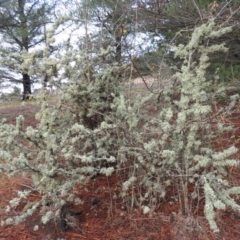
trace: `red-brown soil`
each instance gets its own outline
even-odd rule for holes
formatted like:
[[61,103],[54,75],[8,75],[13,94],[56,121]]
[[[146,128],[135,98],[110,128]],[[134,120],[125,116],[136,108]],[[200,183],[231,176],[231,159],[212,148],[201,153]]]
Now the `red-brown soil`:
[[[207,240],[215,239],[236,240],[240,240],[240,215],[232,212],[233,211],[217,212],[217,219],[221,232],[217,234],[213,234],[209,229],[208,223],[201,212],[196,216],[183,216],[178,213],[179,206],[177,201],[171,203],[167,200],[163,202],[158,210],[150,215],[143,215],[139,208],[129,209],[127,205],[119,198],[112,197],[120,191],[119,180],[119,176],[116,174],[110,177],[99,176],[85,186],[76,188],[77,195],[84,203],[78,206],[72,206],[75,211],[81,211],[83,214],[75,216],[76,222],[76,226],[66,231],[60,230],[56,222],[50,222],[45,225],[41,225],[41,215],[36,213],[20,225],[0,226],[0,240],[4,239],[9,240],[43,240],[58,239],[75,240],[79,239],[88,240],[122,240],[126,239],[135,240],[170,240],[174,239],[179,240],[189,239]],[[16,195],[16,191],[20,189],[27,189],[31,184],[31,179],[27,176],[20,175],[9,178],[2,174],[0,176],[0,221],[7,216],[11,216],[17,214],[27,203],[27,198],[14,212],[6,213],[4,208],[10,200]],[[10,106],[0,109],[0,118],[5,117],[11,123],[15,123],[15,117],[20,114],[24,115],[26,121],[26,125],[36,126],[37,123],[33,115],[38,111],[38,107],[31,105],[27,105],[23,107],[19,106]],[[236,185],[240,185],[240,171],[234,168],[229,169],[229,179]],[[239,129],[240,123],[240,111],[235,111],[231,118],[223,120],[230,121]],[[240,129],[232,138],[236,143],[239,148]],[[32,201],[37,200],[40,196],[36,193],[29,196]],[[91,198],[97,198],[97,203],[93,206]],[[33,229],[36,224],[39,224],[39,230],[35,231]],[[224,148],[224,142],[218,146]]]

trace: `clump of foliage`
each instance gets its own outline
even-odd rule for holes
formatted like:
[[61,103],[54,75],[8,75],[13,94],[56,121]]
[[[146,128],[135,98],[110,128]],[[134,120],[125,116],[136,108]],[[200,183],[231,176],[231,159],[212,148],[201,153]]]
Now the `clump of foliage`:
[[[41,221],[45,224],[51,219],[59,219],[62,215],[62,211],[68,203],[80,204],[82,200],[75,197],[74,190],[75,185],[83,185],[90,179],[97,174],[111,175],[114,170],[113,166],[116,159],[115,152],[117,147],[113,132],[114,125],[111,121],[111,104],[121,91],[120,84],[119,66],[101,62],[104,68],[97,69],[102,59],[112,54],[112,48],[102,49],[92,60],[91,66],[84,53],[77,56],[73,53],[71,48],[67,48],[59,61],[55,61],[49,56],[48,45],[44,54],[44,60],[40,63],[35,60],[39,53],[35,52],[30,54],[24,53],[24,61],[20,67],[34,74],[47,74],[48,80],[60,88],[59,102],[55,105],[51,105],[48,101],[47,90],[43,88],[40,101],[41,108],[36,117],[38,124],[36,128],[24,125],[24,116],[19,116],[16,120],[16,125],[10,125],[2,120],[0,127],[0,144],[1,148],[0,155],[1,162],[0,169],[10,175],[21,173],[29,173],[33,180],[33,186],[29,190],[19,191],[18,196],[10,201],[5,211],[9,211],[16,206],[33,191],[38,191],[42,197],[38,202],[32,202],[24,213],[13,218],[8,218],[0,224],[20,223],[33,214],[36,210],[40,210],[43,216]],[[60,85],[54,82],[56,71],[62,72],[58,76],[67,80],[67,84]],[[53,44],[52,31],[48,35],[47,45]],[[44,67],[49,70],[44,72]]]
[[[217,51],[227,51],[223,43],[208,45],[208,41],[220,37],[231,32],[231,27],[221,28],[216,25],[213,20],[195,29],[189,42],[186,46],[180,44],[175,50],[175,56],[183,59],[181,71],[174,76],[175,83],[160,93],[158,97],[158,107],[159,111],[155,117],[151,117],[142,125],[140,133],[134,130],[133,137],[135,145],[122,146],[121,152],[126,158],[122,157],[126,162],[133,158],[132,167],[129,178],[123,185],[123,196],[130,198],[132,203],[136,203],[143,208],[145,214],[159,205],[161,200],[168,195],[168,187],[174,185],[178,194],[171,197],[180,202],[180,211],[185,215],[193,214],[202,198],[205,199],[204,213],[209,222],[211,229],[215,232],[219,231],[215,219],[215,210],[230,208],[239,212],[240,208],[232,196],[240,194],[240,187],[231,187],[226,179],[227,167],[234,167],[239,166],[240,161],[233,156],[239,151],[234,145],[222,150],[215,149],[217,139],[224,133],[235,131],[232,127],[220,122],[213,128],[212,124],[215,120],[215,116],[222,113],[227,115],[238,100],[238,95],[231,96],[231,103],[225,110],[220,108],[218,113],[213,112],[216,100],[223,90],[209,91],[212,87],[212,81],[206,81],[207,68],[210,64],[208,55]],[[130,115],[129,119],[139,122],[139,115]],[[200,59],[194,60],[193,55],[198,55]]]
[[[151,94],[143,98],[127,99],[121,86],[121,67],[117,64],[104,61],[113,53],[110,47],[90,56],[84,53],[76,55],[71,47],[66,48],[63,56],[59,51],[57,60],[49,57],[47,46],[42,65],[33,60],[37,53],[27,54],[21,67],[28,71],[35,71],[34,74],[44,74],[44,68],[49,80],[53,83],[55,77],[67,79],[67,84],[59,85],[60,90],[59,103],[53,106],[47,101],[46,90],[42,90],[41,108],[36,117],[39,121],[37,128],[24,126],[24,118],[20,115],[16,121],[16,125],[10,125],[2,122],[0,126],[0,147],[1,170],[10,175],[23,172],[31,174],[33,181],[32,189],[18,192],[18,196],[10,201],[5,211],[9,211],[16,206],[33,191],[40,191],[42,198],[37,202],[32,203],[28,209],[22,214],[13,218],[5,219],[1,224],[20,223],[30,216],[38,209],[43,213],[42,222],[47,223],[50,219],[59,217],[66,203],[81,203],[81,199],[75,198],[74,189],[76,185],[83,185],[97,174],[104,174],[109,177],[115,170],[122,176],[122,189],[121,196],[132,206],[137,205],[143,208],[143,213],[147,213],[153,208],[158,206],[160,201],[168,194],[168,187],[174,184],[179,190],[176,196],[180,200],[181,212],[186,215],[193,213],[194,206],[191,200],[205,198],[205,214],[213,231],[218,231],[214,216],[214,210],[230,207],[235,211],[240,209],[231,195],[240,193],[240,187],[230,187],[225,178],[227,173],[226,167],[239,165],[239,161],[233,157],[238,150],[233,146],[222,151],[214,150],[214,140],[223,133],[234,129],[221,123],[213,131],[211,123],[214,118],[212,111],[215,97],[219,92],[208,93],[211,81],[206,81],[206,71],[208,67],[209,54],[216,51],[227,51],[223,44],[207,45],[208,40],[219,37],[230,32],[231,28],[220,28],[213,22],[209,22],[195,29],[189,42],[186,46],[180,45],[175,50],[176,55],[184,60],[181,71],[174,76],[175,82],[157,95]],[[229,112],[238,99],[238,96],[232,96],[232,101],[227,109]],[[196,62],[192,60],[193,54],[198,54],[201,58]],[[149,113],[153,108],[158,110],[154,116],[150,117]],[[53,41],[51,33],[48,37],[50,45]],[[193,186],[194,190],[190,191],[188,186]]]

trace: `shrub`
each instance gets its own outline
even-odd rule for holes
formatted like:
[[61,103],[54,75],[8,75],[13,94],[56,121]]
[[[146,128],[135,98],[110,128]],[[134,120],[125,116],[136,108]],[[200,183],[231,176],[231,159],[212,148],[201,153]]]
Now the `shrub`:
[[[120,84],[121,78],[121,68],[116,64],[105,61],[111,53],[111,47],[89,56],[82,53],[74,54],[67,48],[65,54],[57,61],[46,57],[41,67],[33,59],[36,54],[25,56],[24,68],[32,71],[31,62],[35,62],[35,74],[44,72],[44,65],[48,69],[47,73],[49,80],[53,79],[58,70],[58,77],[68,79],[68,84],[60,85],[59,103],[55,105],[49,105],[44,89],[42,92],[41,109],[36,116],[39,122],[36,128],[24,126],[24,118],[20,115],[16,121],[16,125],[10,125],[3,122],[0,126],[0,147],[1,170],[10,175],[25,172],[31,174],[33,181],[33,190],[41,193],[41,199],[37,202],[32,203],[31,207],[24,213],[11,219],[5,219],[1,224],[20,223],[38,209],[45,213],[42,218],[44,225],[52,218],[60,218],[61,212],[67,202],[80,203],[82,199],[77,199],[72,191],[76,185],[83,185],[98,173],[110,176],[116,169],[122,180],[122,189],[121,196],[132,206],[137,205],[143,208],[144,215],[158,206],[160,202],[168,193],[169,186],[175,185],[179,192],[171,198],[178,198],[180,203],[180,210],[184,215],[193,214],[192,200],[205,198],[205,206],[204,211],[213,231],[219,231],[214,218],[215,210],[229,207],[238,211],[239,207],[231,196],[240,192],[240,187],[231,187],[225,178],[227,172],[226,167],[239,165],[239,161],[233,157],[237,152],[237,148],[232,146],[221,151],[215,148],[214,143],[218,137],[225,132],[233,131],[232,127],[219,122],[215,130],[211,125],[214,118],[214,99],[220,92],[209,92],[211,82],[206,80],[206,70],[209,66],[208,59],[208,54],[217,51],[227,51],[223,44],[208,45],[208,40],[216,38],[231,31],[231,27],[225,28],[218,27],[211,21],[195,29],[189,42],[186,46],[180,45],[175,50],[175,54],[183,59],[183,64],[180,72],[173,76],[176,82],[157,94],[150,94],[140,100],[136,95],[134,99],[127,99]],[[12,199],[6,208],[7,212],[19,204],[21,200],[30,194],[31,190],[18,192],[18,197]],[[219,113],[228,113],[238,100],[238,95],[231,97],[232,101],[227,109],[219,109]],[[200,57],[197,62],[191,60],[194,53]],[[152,116],[148,116],[154,108],[156,113]],[[52,72],[50,66],[55,66]]]
[[[238,150],[234,145],[222,150],[215,149],[216,143],[223,133],[234,131],[233,127],[227,125],[219,121],[215,129],[212,121],[216,121],[215,116],[222,113],[228,115],[231,109],[238,100],[238,95],[231,96],[231,102],[225,110],[221,109],[214,113],[217,96],[224,90],[211,91],[213,82],[206,80],[206,71],[209,66],[208,59],[208,54],[218,51],[227,51],[223,44],[208,44],[209,40],[220,37],[224,34],[230,34],[231,27],[222,28],[216,25],[213,20],[195,29],[189,42],[186,46],[180,45],[175,48],[175,55],[183,59],[181,71],[172,78],[176,79],[175,84],[160,92],[157,102],[156,96],[152,96],[158,104],[157,116],[149,118],[141,127],[140,133],[136,127],[131,134],[132,141],[135,145],[122,146],[120,150],[122,162],[127,162],[132,158],[132,166],[128,180],[123,183],[123,196],[129,198],[132,204],[136,203],[144,209],[146,204],[153,209],[159,206],[160,200],[169,195],[168,192],[169,186],[176,186],[178,194],[170,197],[178,200],[180,204],[180,211],[185,215],[193,214],[194,210],[199,206],[194,205],[194,198],[200,201],[203,197],[205,201],[204,212],[212,230],[216,232],[219,231],[215,219],[215,210],[230,208],[239,211],[240,207],[234,200],[233,195],[239,195],[240,187],[231,187],[226,179],[227,167],[239,166],[239,160],[234,158]],[[135,123],[140,121],[141,115],[126,114],[126,122],[130,120]],[[192,60],[193,55],[200,56],[196,62]]]
[[[72,55],[67,61],[74,63],[73,65],[67,65],[63,72],[62,68],[64,61],[66,64],[66,58],[62,58],[59,62],[53,63],[59,65],[63,76],[68,79],[68,84],[62,84],[60,88],[59,102],[55,105],[51,105],[48,101],[48,97],[44,88],[41,94],[41,110],[35,115],[39,125],[35,128],[24,125],[24,116],[19,116],[16,120],[16,125],[7,124],[3,120],[0,126],[0,144],[1,148],[0,155],[1,162],[0,169],[10,175],[21,173],[27,173],[31,175],[33,180],[33,186],[31,190],[27,191],[19,191],[17,197],[11,200],[6,208],[9,211],[20,203],[22,199],[27,198],[31,191],[38,191],[41,195],[41,199],[37,202],[31,203],[29,209],[22,215],[7,219],[0,224],[20,223],[30,216],[37,210],[42,211],[43,216],[42,221],[45,225],[51,218],[60,218],[62,210],[67,203],[81,203],[81,199],[75,197],[73,190],[76,185],[83,185],[90,179],[97,174],[101,173],[107,176],[111,175],[114,170],[113,166],[116,159],[115,153],[117,145],[113,135],[114,124],[111,121],[111,104],[118,95],[121,90],[119,83],[119,67],[116,65],[105,64],[103,69],[92,74],[91,79],[86,75],[89,74],[87,61],[84,54],[77,57]],[[111,54],[111,47],[106,50],[102,50],[95,56],[99,65],[101,57],[106,57]],[[29,59],[33,58],[38,55],[34,53],[31,55],[24,55],[28,63],[30,63]],[[35,71],[41,72],[42,66],[35,65]],[[52,73],[48,72],[49,81],[54,77]],[[23,64],[26,69],[31,67],[24,62]],[[47,63],[43,63],[43,65],[53,61],[46,58]]]

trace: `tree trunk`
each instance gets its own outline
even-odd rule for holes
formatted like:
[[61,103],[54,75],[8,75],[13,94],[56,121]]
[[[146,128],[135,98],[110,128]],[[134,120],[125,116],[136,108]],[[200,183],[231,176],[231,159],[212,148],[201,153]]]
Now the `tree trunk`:
[[28,74],[24,73],[22,74],[23,84],[23,100],[25,100],[29,99],[29,94],[33,93],[31,91],[31,83],[30,76]]
[[[28,52],[29,48],[29,36],[27,22],[27,18],[24,11],[26,5],[26,1],[24,0],[18,0],[18,6],[20,17],[20,21],[21,45],[21,50],[26,49],[24,50]],[[25,100],[29,99],[29,94],[31,94],[31,83],[30,76],[26,73],[22,73],[23,91],[23,100]]]
[[116,36],[115,39],[116,43],[116,47],[115,60],[118,64],[119,63],[121,62],[122,54],[122,49],[121,36]]

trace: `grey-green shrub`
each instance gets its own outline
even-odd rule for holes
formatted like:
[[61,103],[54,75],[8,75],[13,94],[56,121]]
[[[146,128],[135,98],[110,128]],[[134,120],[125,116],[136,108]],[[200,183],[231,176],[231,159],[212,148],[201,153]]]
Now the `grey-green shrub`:
[[[239,193],[240,187],[232,187],[225,179],[227,172],[226,167],[239,165],[239,161],[233,157],[237,151],[236,147],[232,146],[221,151],[214,148],[214,142],[221,134],[234,130],[219,121],[214,130],[211,124],[214,119],[214,100],[220,91],[207,91],[212,87],[210,81],[206,81],[206,70],[209,66],[208,59],[208,54],[216,51],[227,51],[223,44],[207,44],[211,40],[230,33],[231,28],[220,28],[212,21],[195,29],[189,42],[186,46],[179,45],[175,50],[176,56],[181,57],[184,61],[180,72],[173,76],[174,82],[163,91],[140,98],[136,94],[135,98],[127,99],[121,84],[122,78],[120,72],[122,68],[116,64],[105,61],[106,57],[111,54],[111,47],[104,49],[90,56],[83,52],[73,53],[72,48],[67,46],[65,53],[57,53],[58,60],[51,58],[46,49],[44,60],[40,63],[34,61],[35,53],[24,56],[25,61],[20,68],[41,75],[46,67],[49,81],[59,86],[59,103],[52,105],[47,101],[46,91],[42,91],[41,109],[36,116],[39,122],[36,128],[24,126],[24,118],[19,115],[14,126],[4,123],[0,124],[0,147],[1,171],[13,174],[25,172],[30,173],[33,179],[33,186],[32,190],[40,192],[42,197],[40,201],[32,203],[26,212],[13,218],[5,219],[1,224],[20,223],[38,209],[43,212],[42,222],[46,224],[51,218],[58,217],[62,206],[69,202],[81,203],[81,199],[76,198],[72,190],[77,185],[83,185],[97,174],[110,175],[116,170],[122,181],[122,190],[120,195],[132,208],[135,204],[143,208],[144,215],[158,207],[161,200],[168,196],[169,187],[174,185],[178,191],[172,197],[180,202],[180,210],[184,215],[193,214],[193,208],[192,201],[205,197],[205,214],[213,231],[219,231],[215,219],[215,210],[229,207],[238,211],[239,207],[231,196]],[[10,201],[7,211],[19,204],[21,200],[29,195],[31,189],[27,191],[19,191],[18,197]],[[232,96],[230,106],[218,111],[227,115],[238,100],[238,96]],[[68,84],[59,84],[53,80],[57,70],[59,79],[68,79]],[[192,54],[197,54],[199,57],[197,62],[192,61]],[[194,190],[190,191],[189,186],[193,186]],[[154,114],[149,116],[154,109]],[[51,33],[48,37],[52,39]]]
[[[148,118],[148,121],[143,124],[140,129],[133,129],[131,138],[135,145],[122,146],[120,150],[121,158],[126,162],[132,159],[132,167],[129,178],[123,185],[123,196],[129,199],[132,204],[137,204],[145,209],[146,204],[154,210],[163,198],[169,196],[168,190],[172,192],[172,188],[167,187],[175,185],[177,194],[171,198],[180,202],[180,211],[185,215],[192,214],[199,206],[193,205],[194,199],[205,199],[204,213],[213,231],[219,231],[215,219],[215,210],[230,208],[239,211],[240,207],[234,200],[233,195],[239,195],[239,187],[231,187],[225,178],[227,174],[227,167],[238,167],[240,162],[234,155],[239,151],[235,146],[230,146],[223,150],[215,149],[216,142],[221,141],[220,137],[225,133],[234,132],[233,126],[225,124],[216,119],[215,115],[223,114],[227,117],[239,99],[239,95],[231,96],[231,104],[224,109],[215,110],[216,97],[221,93],[222,89],[212,92],[211,81],[206,81],[206,71],[209,65],[208,60],[208,54],[217,51],[227,51],[223,44],[210,44],[214,38],[218,38],[225,34],[230,34],[231,27],[222,28],[216,25],[213,20],[193,30],[191,38],[186,46],[181,45],[175,48],[175,55],[184,59],[181,71],[173,77],[177,81],[158,95],[158,102],[155,96],[151,99],[157,101],[159,111],[155,117]],[[126,121],[139,122],[139,115],[132,113],[126,116]],[[199,56],[197,63],[192,60],[192,54]],[[212,125],[218,121],[214,129]],[[200,193],[202,188],[205,193]]]
[[[50,82],[60,87],[59,102],[55,105],[49,104],[47,93],[44,87],[41,94],[40,111],[35,115],[39,125],[35,128],[24,125],[24,118],[20,115],[16,120],[16,125],[7,124],[3,122],[0,126],[0,157],[1,161],[0,166],[1,171],[11,175],[20,173],[29,173],[33,180],[33,185],[30,191],[19,191],[19,195],[11,201],[5,210],[9,211],[20,203],[22,199],[27,197],[31,191],[37,191],[42,195],[41,200],[32,203],[26,212],[13,218],[4,219],[1,224],[21,223],[38,209],[43,213],[42,221],[45,225],[51,218],[59,217],[62,206],[70,202],[81,203],[81,199],[75,197],[73,190],[76,185],[83,185],[96,174],[111,175],[114,170],[113,166],[116,160],[117,142],[114,137],[116,133],[114,124],[111,120],[111,104],[121,91],[119,69],[118,65],[105,63],[101,59],[111,54],[112,48],[102,49],[88,62],[84,52],[78,55],[70,53],[71,48],[66,48],[65,55],[57,60],[50,56],[48,50],[44,51],[45,57],[40,64],[35,58],[39,55],[35,52],[29,54],[23,53],[23,63],[19,68],[37,75],[44,74],[44,66],[48,69],[46,73]],[[58,76],[68,80],[68,84],[60,84],[54,81],[55,72],[52,72],[52,65],[59,71]],[[89,67],[93,74],[89,76]],[[96,69],[100,64],[102,69]],[[48,45],[54,41],[47,41]],[[51,39],[51,33],[47,36]]]

